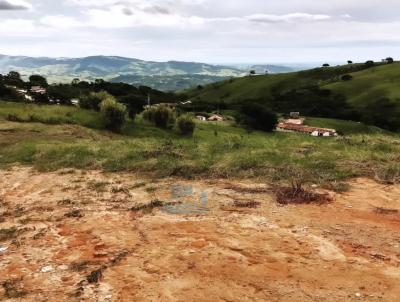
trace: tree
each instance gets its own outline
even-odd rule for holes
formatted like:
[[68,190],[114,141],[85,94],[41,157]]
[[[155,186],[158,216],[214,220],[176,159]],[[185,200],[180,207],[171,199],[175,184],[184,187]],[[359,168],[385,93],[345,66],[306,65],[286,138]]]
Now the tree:
[[11,80],[21,80],[21,77],[19,73],[15,71],[10,71],[6,77]]
[[374,66],[374,61],[370,60],[369,60],[367,62],[366,60],[365,66],[366,64],[369,68],[370,67]]
[[34,86],[48,87],[48,83],[45,77],[44,77],[40,75],[31,75],[29,78],[29,84],[31,87]]
[[162,128],[167,128],[172,124],[175,122],[175,116],[174,111],[165,105],[163,104],[160,104],[152,106],[147,106],[147,107],[143,113],[143,118],[155,124],[157,127]]
[[94,110],[96,111],[100,111],[100,105],[104,100],[109,98],[113,96],[104,91],[100,91],[102,92],[91,92],[87,95],[82,97],[79,101],[79,106],[84,109]]
[[346,62],[349,64],[353,64],[353,61],[349,60]]
[[193,117],[187,114],[185,115],[183,115],[178,118],[176,123],[177,127],[181,134],[186,135],[193,135],[194,130],[196,125],[194,120]]
[[326,63],[321,66],[325,67],[330,67],[330,64]]
[[254,70],[250,70],[249,74],[250,76],[255,75],[256,75],[256,71]]
[[386,57],[386,61],[389,65],[390,64],[394,63],[394,59],[392,57],[388,57],[387,59]]
[[10,71],[3,79],[5,84],[18,87],[20,88],[24,87],[25,83],[24,82],[21,78],[21,76],[18,72],[14,71]]
[[147,102],[146,98],[142,96],[134,94],[130,94],[118,98],[118,101],[123,104],[127,107],[129,118],[134,119],[136,115],[142,112]]
[[71,100],[75,98],[78,98],[80,93],[76,86],[74,86],[67,84],[56,84],[48,87],[47,92],[50,98],[55,100],[59,100],[61,104],[71,105]]
[[103,100],[100,106],[102,115],[104,116],[106,123],[106,128],[112,131],[119,132],[124,124],[126,120],[126,107],[122,104],[116,102],[115,98],[109,95],[108,97]]
[[268,132],[272,132],[275,128],[278,122],[277,115],[273,112],[269,110],[262,105],[254,103],[245,103],[241,108],[241,113],[242,115],[240,119],[246,125],[254,129],[260,130]]

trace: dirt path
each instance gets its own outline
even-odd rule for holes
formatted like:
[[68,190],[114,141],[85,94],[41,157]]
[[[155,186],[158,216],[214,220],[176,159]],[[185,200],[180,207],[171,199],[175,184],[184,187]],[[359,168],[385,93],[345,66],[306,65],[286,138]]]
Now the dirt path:
[[[400,301],[400,186],[385,186],[366,179],[355,180],[349,193],[334,196],[334,201],[329,205],[278,206],[266,187],[251,182],[207,181],[191,181],[175,179],[165,179],[160,181],[144,180],[133,174],[107,174],[67,170],[55,173],[39,173],[27,168],[15,168],[9,171],[0,171],[0,284],[0,299],[11,301],[287,301],[295,302],[310,301]],[[160,208],[160,201],[174,203]],[[151,203],[155,208],[145,207]]]

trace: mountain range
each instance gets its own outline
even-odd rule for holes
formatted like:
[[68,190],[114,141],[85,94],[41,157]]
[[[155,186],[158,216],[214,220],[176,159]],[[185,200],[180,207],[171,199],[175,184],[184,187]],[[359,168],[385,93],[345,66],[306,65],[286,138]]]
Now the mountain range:
[[79,58],[60,58],[17,56],[0,55],[0,73],[4,74],[10,71],[18,71],[25,78],[33,74],[39,74],[46,77],[50,83],[59,82],[69,82],[76,78],[89,81],[99,78],[110,81],[116,82],[123,82],[138,85],[145,85],[157,89],[167,91],[180,90],[199,85],[203,85],[233,77],[239,77],[245,75],[251,69],[264,73],[268,69],[271,73],[288,72],[292,69],[283,66],[265,65],[249,66],[245,68],[221,65],[214,65],[203,63],[171,61],[165,62],[146,61],[132,58],[113,56],[94,56]]

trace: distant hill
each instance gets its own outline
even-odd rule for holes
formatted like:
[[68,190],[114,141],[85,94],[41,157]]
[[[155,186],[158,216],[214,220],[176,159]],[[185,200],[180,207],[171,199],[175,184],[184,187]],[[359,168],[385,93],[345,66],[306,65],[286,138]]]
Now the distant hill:
[[82,58],[60,58],[13,56],[0,55],[0,73],[7,73],[12,70],[20,72],[23,76],[28,76],[32,74],[39,74],[47,77],[50,82],[70,82],[73,78],[78,78],[82,80],[93,80],[97,78],[101,78],[106,80],[121,81],[128,83],[144,83],[154,88],[166,90],[173,90],[187,88],[196,85],[204,84],[223,79],[245,75],[244,71],[237,68],[218,65],[213,65],[201,63],[172,61],[166,62],[155,62],[136,59],[112,56],[94,56]]
[[171,91],[185,89],[199,85],[203,85],[233,77],[239,77],[248,73],[250,69],[255,69],[260,73],[264,74],[267,69],[271,73],[276,73],[293,71],[290,67],[271,65],[241,66],[236,66],[214,65],[202,63],[173,61],[163,62],[146,61],[137,59],[114,56],[93,56],[81,58],[59,58],[15,56],[0,55],[0,73],[3,74],[13,70],[19,72],[26,77],[33,74],[39,74],[45,76],[51,83],[58,82],[62,83],[70,82],[75,78],[91,81],[98,78],[116,82],[120,81],[124,83],[146,85],[158,90]]
[[303,69],[308,69],[306,68],[298,68],[290,66],[277,65],[265,64],[247,65],[243,65],[242,64],[238,65],[233,65],[232,67],[238,68],[244,71],[244,72],[249,73],[250,70],[254,70],[257,74],[261,75],[266,73],[271,74],[283,73],[294,72]]
[[189,74],[185,75],[160,76],[154,75],[150,76],[130,75],[122,75],[117,77],[110,80],[112,82],[119,82],[128,83],[137,86],[142,85],[146,86],[163,91],[180,91],[186,89],[190,87],[194,87],[200,85],[204,85],[225,80],[231,77],[226,77],[206,75],[194,74]]

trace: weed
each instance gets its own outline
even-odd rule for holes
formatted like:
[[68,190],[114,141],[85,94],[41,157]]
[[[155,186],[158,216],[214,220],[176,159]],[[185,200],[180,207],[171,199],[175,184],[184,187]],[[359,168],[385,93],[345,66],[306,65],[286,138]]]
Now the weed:
[[141,182],[137,183],[131,186],[131,189],[134,189],[146,186],[146,183],[144,182]]
[[149,186],[151,187],[148,187],[144,190],[148,193],[153,193],[157,191],[159,189],[157,187]]
[[4,289],[6,298],[11,299],[15,299],[20,298],[26,295],[28,293],[27,292],[24,288],[22,281],[22,279],[12,279],[10,280],[5,281],[2,283],[3,289]]
[[151,212],[154,208],[158,208],[163,206],[167,204],[166,203],[162,201],[158,200],[153,200],[149,203],[147,204],[138,205],[131,208],[131,211],[138,211]]
[[99,270],[96,270],[90,273],[87,277],[87,281],[90,283],[98,283],[102,277],[102,269],[97,269]]
[[77,209],[76,209],[74,210],[73,210],[65,214],[64,216],[70,218],[81,218],[85,216],[81,213],[81,211]]
[[379,207],[375,207],[375,212],[378,214],[389,215],[394,214],[398,214],[399,212],[399,210],[395,209],[390,209]]
[[105,181],[89,181],[87,187],[89,188],[87,189],[93,190],[97,192],[105,192],[107,187],[110,183]]
[[14,239],[18,236],[19,230],[15,227],[10,227],[12,228],[4,229],[0,229],[0,242],[3,241],[7,240]]
[[375,179],[380,182],[388,184],[392,184],[399,183],[400,181],[400,165],[390,165],[388,166],[382,167],[376,170],[375,173]]
[[256,201],[247,201],[237,200],[235,201],[234,202],[234,206],[240,208],[255,208],[259,207],[261,203]]

